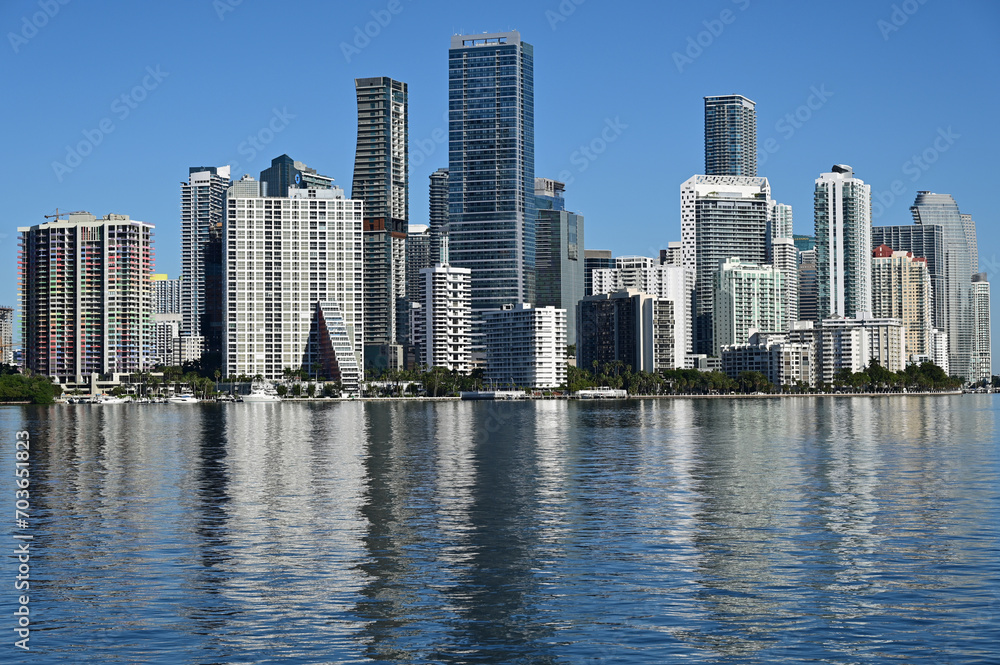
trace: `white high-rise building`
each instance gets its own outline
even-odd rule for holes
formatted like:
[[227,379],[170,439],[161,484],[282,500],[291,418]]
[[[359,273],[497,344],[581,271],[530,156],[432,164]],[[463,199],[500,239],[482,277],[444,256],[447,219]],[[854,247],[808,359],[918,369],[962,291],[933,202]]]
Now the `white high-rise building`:
[[781,297],[784,317],[780,330],[785,331],[790,330],[793,323],[799,320],[799,250],[795,247],[793,239],[789,236],[771,239],[771,264],[773,268],[782,274]]
[[312,377],[341,382],[346,393],[357,392],[363,360],[362,202],[344,198],[342,189],[288,189],[288,197],[266,197],[263,184],[246,175],[228,190],[225,233],[226,301],[227,330],[225,352],[226,375],[262,376],[269,380],[282,378],[286,369],[307,371]]
[[978,273],[972,276],[972,289],[974,328],[972,368],[969,381],[974,383],[984,380],[990,380],[992,376],[990,327],[990,288],[986,273]]
[[654,296],[659,299],[672,301],[674,315],[673,344],[676,368],[683,368],[685,355],[692,352],[693,336],[693,301],[695,274],[693,269],[679,265],[660,264],[652,258],[635,256],[615,258],[616,265],[615,269],[595,269],[592,273],[593,294],[607,294],[629,289]]
[[950,351],[949,340],[947,332],[934,328],[931,333],[931,341],[932,339],[930,358],[931,362],[941,368],[944,372],[950,376]]
[[555,388],[566,384],[567,368],[566,357],[567,331],[567,310],[550,306],[534,308],[527,304],[518,304],[483,312],[483,325],[486,348],[486,366],[484,378],[494,385],[527,388]]
[[430,268],[420,270],[421,287],[418,302],[413,304],[410,313],[410,326],[413,343],[417,348],[418,362],[428,368],[442,367],[465,374],[471,370],[471,269],[453,267],[447,262],[448,240],[446,236],[442,241],[442,261]]
[[831,172],[822,174],[815,182],[814,199],[814,212],[817,258],[818,318],[861,316],[871,310],[871,262],[872,238],[870,186],[854,176],[852,167],[845,165],[834,165]]
[[791,239],[793,236],[793,217],[792,206],[772,201],[770,212],[770,239],[787,238]]
[[730,258],[725,260],[716,276],[715,305],[713,314],[715,347],[712,355],[720,356],[722,346],[747,344],[752,329],[767,331],[787,331],[790,326],[784,283],[785,274],[770,265],[760,265],[742,261],[738,258]]
[[744,176],[706,175],[694,175],[681,185],[681,220],[682,230],[681,249],[683,265],[695,272],[694,336],[693,349],[696,353],[712,353],[718,350],[713,341],[713,312],[714,278],[723,260],[737,256],[749,263],[766,264],[768,243],[767,230],[771,205],[769,184],[766,178]]

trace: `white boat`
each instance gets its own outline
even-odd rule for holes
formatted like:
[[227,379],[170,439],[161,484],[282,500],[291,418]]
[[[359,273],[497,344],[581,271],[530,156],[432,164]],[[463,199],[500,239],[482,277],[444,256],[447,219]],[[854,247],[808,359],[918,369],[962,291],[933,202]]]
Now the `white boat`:
[[622,399],[627,398],[628,394],[626,390],[622,389],[614,389],[604,386],[594,389],[583,389],[576,392],[575,395],[578,399]]
[[282,401],[273,385],[259,382],[254,382],[251,386],[251,390],[249,394],[242,396],[242,402],[271,402]]
[[92,401],[93,404],[98,404],[102,405],[109,404],[123,404],[131,400],[127,398],[123,398],[105,394],[101,394],[94,397]]
[[180,394],[169,397],[167,400],[168,403],[177,404],[181,404],[198,403],[200,400],[192,394]]

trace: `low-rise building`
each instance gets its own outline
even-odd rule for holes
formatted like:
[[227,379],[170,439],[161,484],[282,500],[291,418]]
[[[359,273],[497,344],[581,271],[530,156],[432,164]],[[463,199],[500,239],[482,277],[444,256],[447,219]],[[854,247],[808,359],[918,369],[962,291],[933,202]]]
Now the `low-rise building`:
[[567,369],[565,351],[567,343],[567,310],[550,306],[534,308],[527,304],[507,305],[500,309],[486,310],[482,313],[486,352],[486,366],[484,376],[492,385],[528,388],[555,388],[566,384]]

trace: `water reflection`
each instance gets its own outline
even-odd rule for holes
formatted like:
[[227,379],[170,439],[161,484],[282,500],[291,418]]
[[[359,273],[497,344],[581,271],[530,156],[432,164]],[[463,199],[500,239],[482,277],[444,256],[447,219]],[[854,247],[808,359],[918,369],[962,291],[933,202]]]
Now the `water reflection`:
[[[430,402],[1,408],[4,431],[32,430],[32,499],[39,556],[31,565],[37,578],[38,657],[47,662],[395,662],[399,663],[804,662],[988,660],[999,640],[996,579],[1000,578],[995,413],[992,396],[909,397],[503,403]],[[0,477],[0,493],[14,489],[10,478]]]

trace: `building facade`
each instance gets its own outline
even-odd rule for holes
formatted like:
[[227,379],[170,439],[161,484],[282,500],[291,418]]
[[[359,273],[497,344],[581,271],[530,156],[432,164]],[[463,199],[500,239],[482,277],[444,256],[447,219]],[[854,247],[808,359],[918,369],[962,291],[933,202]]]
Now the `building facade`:
[[631,290],[621,290],[613,293],[592,295],[584,298],[578,305],[577,314],[578,321],[577,366],[590,370],[596,361],[599,365],[620,361],[635,371],[654,372],[677,367],[677,350],[674,345],[675,311],[673,302]]
[[600,250],[584,249],[584,292],[585,296],[594,295],[593,284],[593,271],[600,269],[614,269],[616,266],[616,262],[612,255],[611,250]]
[[788,331],[791,323],[786,301],[785,274],[770,265],[761,265],[742,261],[738,258],[725,259],[715,277],[714,309],[713,314],[714,342],[713,355],[720,356],[722,346],[746,344],[753,330]]
[[224,331],[223,272],[223,240],[222,233],[226,192],[231,183],[229,165],[216,167],[190,167],[188,182],[181,182],[181,312],[182,316],[181,335],[202,338],[201,344],[210,357],[206,358],[206,365],[218,366],[221,362]]
[[968,222],[963,221],[959,208],[951,195],[920,191],[910,209],[916,226],[940,226],[942,233],[944,262],[941,288],[935,291],[935,298],[940,308],[941,319],[934,322],[935,326],[945,331],[949,340],[949,362],[951,373],[967,379],[971,376],[974,338],[972,284],[973,267],[972,262],[973,250],[969,243]]
[[451,265],[472,270],[472,310],[496,309],[507,303],[535,303],[534,99],[533,88],[533,49],[516,31],[452,36],[449,52],[449,214],[448,229]]
[[566,211],[562,194],[565,186],[561,182],[536,177],[536,205],[537,209],[536,232],[536,304],[540,307],[551,306],[573,314],[567,320],[567,344],[576,344],[576,305],[584,296],[584,219],[582,215]]
[[226,293],[228,331],[225,350],[225,375],[261,376],[268,381],[284,378],[287,370],[304,370],[316,378],[341,382],[346,393],[357,393],[363,359],[362,202],[346,199],[339,188],[288,188],[288,197],[266,197],[263,184],[246,175],[229,189],[226,216]]
[[871,311],[871,203],[870,186],[854,176],[852,167],[845,165],[833,165],[831,172],[822,174],[815,182],[814,207],[819,317],[823,319],[834,317],[854,317]]
[[13,334],[14,326],[14,308],[10,307],[0,307],[0,364],[9,365],[14,365],[14,338]]
[[741,95],[724,95],[722,96],[705,96],[704,101],[705,125],[705,175],[756,177],[756,159],[757,155],[755,102]]
[[695,277],[694,352],[708,354],[718,351],[713,339],[714,278],[723,261],[732,257],[738,257],[747,263],[765,264],[767,257],[768,239],[767,234],[770,204],[770,188],[767,179],[754,177],[695,175],[681,185],[682,259],[685,267],[693,269]]
[[81,383],[92,374],[134,373],[148,369],[152,330],[151,319],[152,225],[113,213],[100,219],[88,213],[71,213],[67,218],[19,229],[19,290],[25,368],[63,382]]
[[650,257],[616,257],[614,269],[598,269],[593,271],[592,278],[594,294],[606,294],[629,289],[654,296],[662,300],[668,300],[674,303],[674,330],[675,368],[684,368],[685,356],[692,351],[692,333],[694,281],[694,271],[681,265],[659,264]]
[[486,351],[486,365],[484,377],[492,386],[520,388],[556,388],[566,384],[567,366],[565,349],[567,344],[567,313],[565,309],[548,306],[534,308],[527,304],[507,305],[499,310],[488,310],[483,313],[483,323]]
[[806,320],[818,323],[818,291],[816,257],[816,249],[800,251],[800,259],[798,269],[798,291],[799,295],[798,320]]
[[[413,342],[417,349],[417,361],[426,368],[441,367],[463,374],[470,373],[472,360],[471,333],[471,269],[452,267],[446,260],[432,267],[420,270],[421,287],[419,301],[411,306],[410,317]],[[443,251],[444,255],[448,251],[446,242]]]
[[387,77],[355,78],[358,113],[357,144],[351,197],[364,203],[364,282],[366,369],[382,370],[397,364],[389,361],[393,355],[389,347],[402,343],[405,317],[408,313],[406,303],[406,241],[408,222],[408,97],[407,84]]
[[990,288],[986,273],[976,273],[972,277],[974,331],[972,367],[969,378],[970,382],[990,381],[992,375],[991,353]]
[[893,251],[888,245],[881,245],[873,250],[872,267],[872,315],[877,318],[892,318],[901,320],[906,328],[906,352],[908,360],[916,362],[918,358],[929,358],[931,353],[932,309],[932,288],[926,258],[914,257],[911,252]]
[[429,176],[429,228],[431,265],[441,261],[441,239],[448,235],[449,207],[449,173],[447,168],[439,168]]

